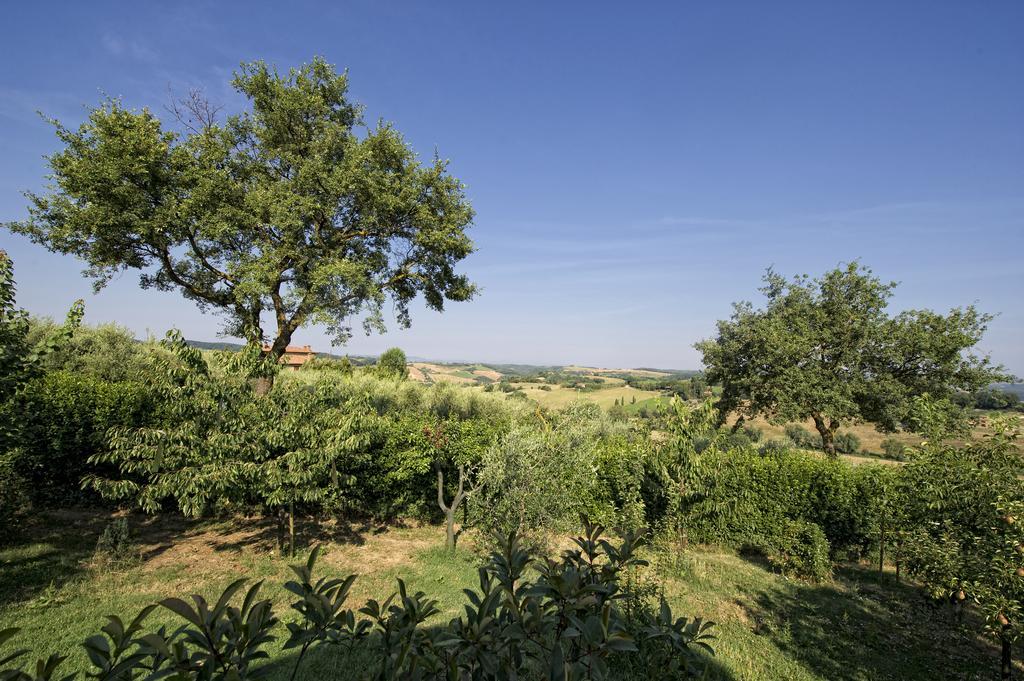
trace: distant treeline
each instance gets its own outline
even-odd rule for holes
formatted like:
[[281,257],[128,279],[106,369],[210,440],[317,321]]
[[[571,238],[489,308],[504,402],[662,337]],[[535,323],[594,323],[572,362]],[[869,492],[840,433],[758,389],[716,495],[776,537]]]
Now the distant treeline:
[[1024,405],[1021,401],[1021,397],[1018,391],[1014,391],[1007,388],[1019,388],[1019,384],[1003,384],[998,386],[994,385],[981,389],[973,393],[963,392],[956,394],[953,399],[955,403],[961,406],[983,410],[1005,410],[1010,409],[1024,411]]

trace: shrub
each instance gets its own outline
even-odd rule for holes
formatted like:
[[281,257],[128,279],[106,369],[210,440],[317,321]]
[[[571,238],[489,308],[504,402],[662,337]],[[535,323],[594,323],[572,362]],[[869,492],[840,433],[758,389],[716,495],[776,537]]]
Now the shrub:
[[744,425],[741,431],[753,444],[762,440],[763,434],[762,430],[756,427],[749,425]]
[[785,428],[786,436],[793,442],[796,447],[804,449],[822,449],[822,444],[820,435],[809,431],[801,425],[797,424],[788,424]]
[[767,538],[764,549],[769,562],[785,574],[817,581],[827,579],[831,574],[830,548],[829,543],[822,529],[815,523],[802,520],[787,521],[780,527],[777,535]]
[[405,353],[399,348],[395,347],[387,350],[381,355],[377,363],[377,369],[381,376],[392,378],[405,379],[408,375],[407,361]]
[[15,407],[22,416],[21,448],[15,463],[16,471],[28,482],[33,502],[40,505],[64,506],[90,499],[80,490],[83,476],[105,469],[97,469],[88,463],[88,459],[105,450],[108,431],[114,428],[129,428],[141,426],[153,417],[154,402],[148,389],[140,384],[128,382],[110,382],[84,374],[56,371],[43,376],[28,384],[15,403]]
[[743,431],[729,433],[726,439],[726,445],[731,448],[748,448],[752,446],[753,442],[747,434]]
[[788,438],[773,438],[762,443],[758,450],[760,454],[765,455],[791,450],[795,447],[794,443]]
[[0,545],[16,536],[21,525],[21,520],[30,507],[29,485],[16,471],[14,463],[18,451],[0,452]]
[[[96,326],[80,326],[76,328],[70,338],[46,357],[43,366],[47,371],[65,371],[78,375],[84,375],[105,381],[119,382],[144,380],[152,370],[152,353],[159,350],[154,344],[137,341],[130,330],[115,324],[104,324]],[[51,320],[32,318],[29,338],[38,342],[61,333],[61,327]]]
[[890,437],[884,439],[881,444],[883,454],[888,458],[901,461],[905,460],[907,446],[902,442],[895,438]]
[[[514,531],[523,531],[528,541],[543,545],[550,534],[574,526],[581,515],[616,522],[615,501],[602,491],[595,464],[599,448],[628,432],[628,425],[611,421],[595,403],[578,402],[550,415],[547,427],[519,425],[500,437],[483,455],[478,476],[478,486],[474,496],[475,515],[484,531],[505,536]],[[627,498],[636,501],[631,492],[627,492],[619,499],[624,505]]]
[[127,518],[122,517],[114,519],[106,525],[98,540],[94,554],[94,561],[100,564],[117,567],[126,565],[135,561],[138,557],[132,542]]
[[694,485],[702,494],[683,519],[695,540],[738,546],[748,544],[762,546],[766,540],[777,536],[780,528],[792,520],[807,521],[820,527],[833,550],[853,548],[861,552],[875,540],[872,488],[863,481],[875,468],[870,466],[853,467],[843,461],[831,460],[797,450],[768,451],[765,455],[745,449],[711,453],[703,462],[704,472]]
[[839,432],[834,439],[834,444],[837,452],[845,454],[854,454],[860,451],[860,439],[854,434],[850,432]]

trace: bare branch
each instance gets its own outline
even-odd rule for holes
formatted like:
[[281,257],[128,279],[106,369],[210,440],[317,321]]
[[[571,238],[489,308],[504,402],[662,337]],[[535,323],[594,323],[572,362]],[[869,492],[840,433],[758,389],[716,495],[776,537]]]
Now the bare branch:
[[203,90],[196,88],[189,89],[187,95],[181,98],[175,97],[169,85],[168,92],[170,96],[170,104],[165,106],[166,110],[173,115],[180,124],[195,134],[200,134],[216,125],[217,116],[224,106],[212,104],[206,96]]

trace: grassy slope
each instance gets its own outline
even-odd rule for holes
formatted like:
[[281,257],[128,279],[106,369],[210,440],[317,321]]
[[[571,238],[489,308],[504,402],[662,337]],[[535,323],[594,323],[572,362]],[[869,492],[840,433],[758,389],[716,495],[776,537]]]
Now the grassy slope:
[[[932,607],[914,588],[878,582],[871,571],[853,567],[842,570],[832,583],[818,585],[785,579],[734,553],[713,548],[695,548],[680,557],[655,555],[666,593],[678,614],[711,618],[719,623],[715,672],[720,679],[868,680],[883,679],[992,679],[998,662],[994,649],[955,630],[944,611]],[[288,595],[279,585],[288,578],[287,563],[271,554],[272,536],[266,526],[254,523],[214,523],[150,522],[138,530],[146,557],[141,564],[122,570],[100,570],[87,564],[104,517],[66,513],[53,517],[36,541],[0,551],[0,626],[23,626],[19,641],[41,652],[71,652],[76,668],[82,668],[83,656],[76,645],[100,626],[106,613],[131,616],[145,604],[163,597],[197,591],[211,597],[239,575],[267,579],[264,594],[274,600],[281,619],[288,619]],[[439,548],[441,529],[429,527],[336,529],[305,540],[325,542],[326,552],[321,566],[335,574],[362,573],[353,591],[353,605],[389,595],[398,576],[439,600],[443,621],[458,614],[464,587],[474,585],[476,557],[467,549],[452,557]],[[339,660],[340,651],[326,650],[313,657],[301,678],[359,678],[359,659]],[[288,654],[274,648],[275,679],[288,678]],[[157,610],[152,622],[177,623]]]
[[[551,408],[561,408],[577,400],[591,401],[606,409],[612,406],[616,400],[624,399],[628,405],[634,396],[638,402],[658,396],[658,392],[639,390],[626,385],[621,379],[606,379],[610,387],[584,392],[558,385],[551,385],[532,383],[512,383],[516,387],[522,389],[528,397],[543,406]],[[549,391],[542,390],[541,386],[549,387]]]

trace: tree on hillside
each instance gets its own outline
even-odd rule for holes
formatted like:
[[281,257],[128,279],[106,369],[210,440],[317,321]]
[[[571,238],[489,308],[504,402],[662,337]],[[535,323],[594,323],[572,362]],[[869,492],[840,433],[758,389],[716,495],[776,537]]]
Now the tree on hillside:
[[1000,368],[968,352],[977,345],[992,317],[971,307],[952,309],[946,316],[927,310],[909,310],[890,317],[886,309],[896,283],[882,283],[870,270],[854,262],[812,280],[805,275],[788,280],[769,269],[764,278],[765,308],[755,309],[749,301],[736,304],[731,319],[718,322],[718,337],[695,344],[702,353],[708,382],[724,387],[718,407],[723,417],[730,412],[745,416],[762,415],[777,423],[813,419],[827,453],[835,455],[834,436],[841,425],[868,421],[887,433],[906,423],[913,396],[928,394],[937,399],[947,399],[957,390],[972,391],[999,378]]
[[76,130],[52,120],[64,149],[48,158],[52,182],[44,194],[29,193],[29,218],[6,226],[54,251],[82,257],[98,289],[120,270],[138,269],[142,287],[180,291],[185,297],[226,317],[225,332],[257,344],[264,339],[262,315],[269,312],[277,329],[270,336],[272,356],[280,357],[297,329],[311,323],[326,324],[339,344],[351,337],[350,318],[362,314],[366,331],[383,330],[383,306],[391,298],[399,324],[409,326],[409,303],[421,292],[429,308],[442,311],[445,300],[464,301],[477,290],[454,266],[474,249],[465,231],[474,217],[461,182],[447,173],[447,163],[438,158],[423,166],[397,130],[385,123],[364,127],[359,106],[347,99],[348,79],[319,57],[311,62],[284,75],[260,61],[241,65],[231,85],[251,102],[249,109],[218,122],[218,110],[197,94],[173,109],[180,131],[171,130],[147,109],[130,111],[116,98],[102,102]]
[[377,369],[381,375],[390,377],[403,379],[408,376],[407,359],[405,353],[398,346],[387,350],[378,358]]

